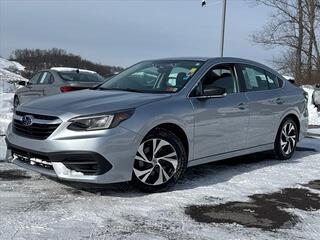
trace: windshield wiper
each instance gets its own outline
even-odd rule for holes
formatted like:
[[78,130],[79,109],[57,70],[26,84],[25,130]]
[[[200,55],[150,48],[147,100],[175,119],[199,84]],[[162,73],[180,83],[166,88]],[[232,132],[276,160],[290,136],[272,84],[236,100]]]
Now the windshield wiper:
[[123,91],[136,92],[141,93],[145,93],[145,91],[136,89],[128,88],[122,88],[124,89],[120,88],[98,88],[101,90],[114,90]]

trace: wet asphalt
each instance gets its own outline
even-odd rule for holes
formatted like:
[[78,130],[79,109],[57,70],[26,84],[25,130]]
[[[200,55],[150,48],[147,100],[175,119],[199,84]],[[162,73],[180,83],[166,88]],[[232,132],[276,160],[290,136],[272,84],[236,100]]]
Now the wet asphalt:
[[266,194],[258,194],[249,196],[251,201],[237,201],[229,202],[217,205],[196,205],[188,206],[184,212],[197,222],[208,223],[236,223],[249,228],[257,228],[268,231],[274,231],[281,228],[289,228],[294,226],[300,221],[299,217],[288,211],[288,209],[299,209],[305,211],[315,211],[320,209],[320,198],[319,194],[313,193],[310,189],[320,190],[320,180],[316,180],[304,185],[301,185],[301,188],[285,188],[280,191]]

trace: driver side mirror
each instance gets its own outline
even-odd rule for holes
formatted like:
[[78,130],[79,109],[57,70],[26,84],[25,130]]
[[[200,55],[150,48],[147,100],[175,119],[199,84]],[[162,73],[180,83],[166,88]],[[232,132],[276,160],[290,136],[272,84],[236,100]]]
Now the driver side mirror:
[[216,98],[226,97],[225,96],[227,95],[226,90],[225,88],[218,87],[209,85],[204,87],[202,95],[197,98],[201,99]]

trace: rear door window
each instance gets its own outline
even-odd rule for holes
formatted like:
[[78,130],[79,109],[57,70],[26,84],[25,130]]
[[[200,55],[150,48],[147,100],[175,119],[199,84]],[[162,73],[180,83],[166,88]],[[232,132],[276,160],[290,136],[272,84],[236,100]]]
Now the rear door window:
[[266,74],[268,82],[270,89],[275,89],[280,87],[279,81],[278,77],[273,74],[272,74],[268,72],[266,72]]
[[253,66],[240,65],[241,71],[245,82],[245,86],[247,91],[255,91],[268,90],[269,88],[268,80],[264,70]]
[[51,73],[47,72],[43,72],[43,74],[42,74],[38,83],[39,84],[43,84],[41,85],[47,84],[51,84],[53,82],[53,78]]

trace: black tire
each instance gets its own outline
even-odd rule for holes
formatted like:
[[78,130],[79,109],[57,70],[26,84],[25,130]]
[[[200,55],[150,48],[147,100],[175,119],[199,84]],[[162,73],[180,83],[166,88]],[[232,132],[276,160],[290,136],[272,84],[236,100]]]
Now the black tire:
[[[132,176],[132,183],[135,187],[144,192],[159,192],[164,191],[173,186],[174,186],[185,171],[187,167],[187,156],[185,148],[181,140],[175,134],[168,130],[163,128],[156,128],[147,135],[143,140],[138,150],[136,158],[139,154],[140,147],[142,147],[146,157],[149,153],[144,150],[144,143],[148,144],[148,141],[152,141],[155,139],[160,143],[159,141],[163,140],[170,144],[170,149],[172,146],[176,154],[174,159],[177,160],[177,164],[175,170],[167,181],[163,183],[158,185],[154,185],[143,182],[140,178],[144,178],[147,174],[137,177],[135,172],[138,165],[149,164],[148,162],[141,161],[137,159],[135,159]],[[158,166],[159,170],[158,173],[153,172],[148,176],[146,180],[153,177],[154,174],[156,179],[158,174],[160,175],[161,170]],[[162,148],[169,147],[169,145],[160,147],[158,151],[160,152]],[[151,164],[153,164],[153,170],[157,167],[155,163],[150,163]],[[156,152],[152,151],[151,155],[155,156]],[[165,166],[162,166],[162,169],[165,169]],[[147,157],[150,159],[155,157]],[[159,161],[161,163],[161,157]],[[162,162],[163,165],[166,162]],[[165,177],[162,179],[166,179]]]
[[14,96],[13,105],[13,109],[15,110],[20,104],[19,98],[16,96]]
[[[278,131],[276,139],[274,145],[274,150],[276,158],[280,160],[285,160],[290,159],[293,155],[298,141],[299,135],[298,128],[296,122],[291,118],[286,118],[281,124]],[[283,133],[283,131],[289,132],[289,134],[287,138]],[[289,131],[288,126],[292,126],[294,128],[293,129]]]

